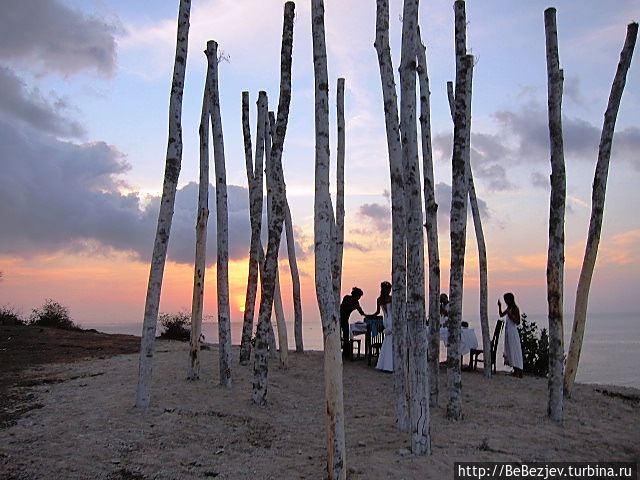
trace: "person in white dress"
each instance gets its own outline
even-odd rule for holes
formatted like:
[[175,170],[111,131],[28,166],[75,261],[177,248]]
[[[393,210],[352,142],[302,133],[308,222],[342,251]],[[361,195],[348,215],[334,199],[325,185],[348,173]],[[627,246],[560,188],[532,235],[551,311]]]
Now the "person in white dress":
[[499,313],[500,317],[506,316],[505,327],[504,350],[504,361],[506,365],[511,366],[514,370],[512,374],[522,379],[523,373],[523,360],[520,339],[517,327],[520,322],[520,311],[515,301],[513,293],[505,293],[503,297],[507,307],[503,312],[501,302],[498,300]]
[[377,300],[377,308],[374,315],[378,315],[382,311],[383,315],[384,337],[383,343],[380,350],[376,369],[388,372],[393,372],[393,324],[391,302],[391,293],[392,285],[387,281],[383,281],[381,285],[380,295]]

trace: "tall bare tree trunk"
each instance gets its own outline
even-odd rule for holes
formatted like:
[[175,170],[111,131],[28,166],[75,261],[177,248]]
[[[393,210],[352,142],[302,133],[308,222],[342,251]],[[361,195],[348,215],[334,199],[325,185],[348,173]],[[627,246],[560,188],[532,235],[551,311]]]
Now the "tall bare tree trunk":
[[[469,199],[471,207],[478,250],[480,286],[479,296],[481,329],[483,341],[483,352],[484,358],[491,358],[491,335],[488,318],[488,273],[486,246],[474,182],[470,158],[471,132],[469,127],[467,141],[468,145],[466,163],[468,167],[467,174],[469,193]],[[458,65],[462,58],[467,54],[466,45],[466,22],[465,1],[458,0],[455,4],[455,11],[460,20],[456,22],[456,41],[455,45],[456,53],[456,64]],[[452,82],[447,82],[447,89],[452,120],[454,120],[455,101]],[[491,378],[491,362],[484,362],[484,374],[486,378]]]
[[267,175],[271,180],[272,212],[269,219],[269,229],[267,250],[265,258],[264,273],[261,277],[261,298],[254,356],[254,377],[252,399],[254,403],[262,405],[266,403],[268,366],[267,351],[268,334],[276,281],[276,272],[278,265],[278,254],[284,217],[285,188],[281,162],[284,142],[288,120],[289,108],[291,97],[291,65],[293,42],[293,28],[295,12],[294,2],[285,2],[281,54],[281,68],[280,91],[276,127],[267,167]]
[[294,313],[294,332],[296,352],[301,353],[304,351],[302,322],[301,289],[299,273],[297,263],[295,248],[295,241],[292,220],[288,200],[285,203],[285,228],[287,243],[289,265],[292,278],[292,290]]
[[418,71],[421,111],[420,118],[422,146],[425,216],[429,264],[429,292],[428,313],[429,323],[427,357],[430,391],[430,407],[437,407],[438,403],[439,389],[440,321],[440,265],[437,220],[437,212],[438,206],[435,199],[435,192],[430,121],[430,94],[426,55],[426,48],[420,39],[420,31],[418,27],[418,39],[421,43],[417,49]]
[[[447,360],[449,400],[447,407],[447,418],[454,420],[462,420],[462,385],[460,355],[460,332],[462,315],[464,264],[466,245],[467,202],[468,193],[467,170],[466,166],[471,114],[471,95],[473,56],[467,54],[459,63],[456,75],[455,113],[454,128],[454,139],[452,161],[452,197],[450,227],[451,249],[450,286],[450,306],[448,327]],[[456,24],[460,19],[456,14]]]
[[231,374],[232,352],[229,297],[229,277],[228,262],[229,258],[228,237],[228,210],[226,176],[223,133],[221,120],[218,78],[218,61],[217,52],[218,44],[211,39],[207,44],[208,74],[211,74],[212,84],[210,100],[210,109],[216,182],[217,246],[217,291],[220,385],[231,388]]
[[376,37],[374,45],[377,53],[382,85],[391,185],[392,229],[392,299],[394,374],[394,391],[396,418],[396,426],[401,431],[409,432],[409,397],[407,372],[408,364],[408,356],[406,334],[406,234],[404,184],[404,176],[402,160],[402,151],[396,89],[389,42],[389,0],[377,0],[376,29]]
[[200,341],[203,311],[204,285],[206,266],[207,225],[209,212],[208,205],[209,175],[209,118],[210,114],[208,106],[211,93],[211,77],[207,75],[205,85],[199,133],[200,147],[200,172],[198,202],[198,210],[196,226],[196,237],[194,279],[191,316],[190,347],[190,362],[188,372],[188,379],[195,380],[199,379],[200,361]]
[[[270,315],[267,320],[268,323],[266,327],[267,337],[267,342],[269,354],[269,357],[274,359],[278,357],[277,350],[277,344],[273,327],[272,316]],[[260,278],[264,277],[265,273],[264,267],[265,263],[265,256],[264,251],[261,244],[259,250],[259,260]],[[275,302],[275,297],[281,294],[277,284],[274,293],[274,304]],[[268,152],[270,151],[270,147],[267,147],[267,158],[269,157]],[[257,337],[257,330],[256,332],[256,339]]]
[[333,221],[333,209],[329,189],[330,154],[329,131],[328,78],[324,23],[324,0],[312,0],[312,26],[315,90],[315,190],[314,213],[315,273],[316,294],[323,326],[327,451],[327,471],[329,480],[346,479],[347,470],[345,440],[345,423],[343,399],[342,364],[337,306],[334,293],[332,273],[333,260],[332,256],[331,233]]
[[592,208],[588,235],[583,262],[578,284],[576,296],[572,336],[564,376],[564,396],[570,396],[575,379],[581,350],[586,320],[589,292],[597,255],[601,232],[610,157],[616,120],[637,37],[638,29],[638,23],[632,23],[628,25],[626,38],[612,86],[607,108],[605,113],[599,148],[598,159],[595,171],[592,194]]
[[345,216],[344,197],[344,175],[345,153],[345,127],[344,100],[345,78],[338,78],[337,83],[337,93],[336,97],[337,113],[337,146],[336,175],[337,179],[336,184],[336,208],[335,225],[336,229],[335,234],[336,238],[333,271],[333,275],[338,304],[339,304],[341,295],[342,266],[343,260],[344,238],[344,220]]
[[191,4],[190,0],[180,0],[175,60],[169,107],[169,128],[164,181],[148,283],[142,332],[139,362],[139,371],[135,407],[146,410],[150,402],[155,336],[164,270],[174,208],[178,179],[181,167],[182,151],[182,130],[181,123],[185,70],[187,58],[190,8]]
[[[273,306],[278,330],[278,343],[288,345],[285,315],[283,307],[279,276],[279,262],[276,271],[276,281]],[[268,112],[269,123],[268,127],[269,135],[265,144],[267,155],[267,159],[271,159],[271,143],[275,137],[276,120],[273,112]],[[271,322],[269,332],[269,345],[270,357],[274,358],[278,357],[275,336],[273,328],[273,322]],[[280,347],[280,364],[281,368],[288,368],[288,347],[285,352]],[[285,192],[284,204],[285,206],[285,229],[286,227],[286,212],[288,205]],[[268,205],[267,210],[269,216],[271,211],[270,201],[268,198]],[[269,185],[267,181],[267,190],[269,190]]]
[[548,109],[552,167],[549,224],[549,239],[547,269],[547,290],[549,325],[549,378],[548,415],[555,423],[561,423],[563,419],[563,282],[564,264],[564,232],[566,189],[566,182],[561,111],[563,84],[563,72],[559,66],[558,46],[555,8],[549,8],[544,11],[548,84]]
[[[282,300],[279,275],[279,264],[276,264],[275,277],[275,287],[273,305],[276,321],[278,335],[279,355],[280,367],[284,369],[288,368],[288,338],[284,310]],[[271,182],[277,181],[273,174],[271,162],[269,158],[266,169],[267,175],[267,201],[268,221],[270,224],[272,215],[274,215],[272,201],[273,203],[273,193],[274,189]],[[286,211],[286,196],[283,203]]]
[[410,398],[409,402],[411,451],[417,455],[431,454],[430,420],[429,397],[430,393],[427,366],[427,339],[425,301],[424,245],[420,173],[418,151],[416,93],[416,82],[418,35],[418,0],[405,0],[403,9],[401,61],[400,66],[401,102],[400,117],[406,215],[407,249],[407,295],[407,334],[409,350],[408,361],[408,373]]
[[251,231],[251,239],[249,257],[249,268],[243,322],[243,327],[240,350],[240,364],[245,365],[249,363],[251,351],[251,339],[253,328],[253,322],[257,289],[259,266],[259,252],[262,248],[260,236],[262,219],[263,195],[263,161],[265,145],[265,132],[268,109],[266,92],[260,90],[257,103],[257,118],[255,164],[252,155],[251,136],[249,118],[249,92],[242,92],[242,121],[249,195]]

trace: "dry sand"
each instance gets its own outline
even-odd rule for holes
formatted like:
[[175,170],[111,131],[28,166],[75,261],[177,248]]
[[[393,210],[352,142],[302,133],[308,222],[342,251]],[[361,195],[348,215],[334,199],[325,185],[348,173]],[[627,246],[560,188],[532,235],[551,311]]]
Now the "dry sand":
[[[189,345],[176,342],[157,342],[151,407],[145,414],[134,409],[138,354],[41,367],[37,374],[49,381],[28,388],[26,400],[36,406],[13,425],[0,430],[0,479],[180,479],[203,478],[238,479],[320,479],[325,477],[325,443],[322,353],[290,354],[290,369],[279,370],[276,359],[270,363],[268,407],[255,407],[251,402],[252,367],[234,366],[232,389],[218,386],[217,347],[203,351],[201,381],[192,382],[185,380]],[[392,400],[392,375],[376,371],[361,359],[344,364],[344,381],[348,479],[453,479],[454,461],[640,461],[640,394],[639,390],[578,384],[572,399],[566,403],[564,427],[556,426],[546,419],[547,379],[529,378],[519,379],[501,374],[488,381],[478,372],[463,372],[463,422],[451,423],[445,419],[446,395],[441,395],[441,408],[431,410],[433,456],[417,458],[408,452],[408,435],[395,431]],[[441,369],[441,392],[445,392],[445,371]]]

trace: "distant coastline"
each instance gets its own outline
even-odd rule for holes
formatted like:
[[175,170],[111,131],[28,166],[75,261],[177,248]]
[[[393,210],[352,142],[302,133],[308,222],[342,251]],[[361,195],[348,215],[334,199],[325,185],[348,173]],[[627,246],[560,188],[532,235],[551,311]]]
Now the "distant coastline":
[[[589,314],[581,361],[577,376],[577,382],[592,384],[604,384],[640,388],[640,313],[622,313],[620,314]],[[303,331],[305,350],[323,351],[322,329],[319,319],[304,320]],[[83,324],[83,328],[93,328],[106,333],[121,333],[139,336],[141,331],[141,323],[113,323],[111,324]],[[212,343],[217,343],[217,322],[204,322],[203,329],[206,341]],[[232,322],[232,341],[234,345],[240,343],[242,322]],[[530,314],[527,319],[536,323],[539,328],[547,328],[546,315]],[[571,332],[572,318],[565,317],[565,352],[568,347]],[[295,348],[292,322],[287,322],[290,349]],[[502,364],[502,338],[498,352],[498,369],[507,369]],[[470,320],[470,325],[480,336],[480,327]],[[490,319],[491,324],[496,320]]]

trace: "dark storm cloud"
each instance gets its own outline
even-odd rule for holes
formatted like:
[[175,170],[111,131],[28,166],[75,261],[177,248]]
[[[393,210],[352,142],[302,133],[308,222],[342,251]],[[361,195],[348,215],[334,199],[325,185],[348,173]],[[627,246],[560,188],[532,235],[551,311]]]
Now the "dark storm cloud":
[[120,27],[98,18],[88,16],[65,5],[60,0],[21,0],[5,5],[0,16],[0,60],[28,63],[31,68],[67,75],[88,69],[110,76],[115,70],[116,58],[116,41],[115,36]]
[[10,69],[0,66],[0,116],[15,122],[21,122],[44,132],[65,137],[79,137],[86,133],[79,123],[65,115],[66,103],[62,100],[54,98],[54,101],[48,101],[36,90],[28,91],[23,81]]
[[[95,251],[96,249],[126,251],[145,262],[150,259],[156,227],[159,201],[157,197],[144,202],[137,193],[120,193],[121,175],[129,169],[123,157],[115,148],[102,142],[78,144],[61,140],[26,126],[11,123],[0,115],[0,157],[3,170],[0,180],[0,254],[15,255],[24,257],[59,252]],[[190,264],[194,261],[197,185],[191,182],[177,192],[168,256],[173,261]],[[247,192],[245,188],[228,186],[230,258],[241,258],[247,255],[250,235]],[[215,191],[211,189],[210,198],[211,217],[208,224],[208,264],[215,261],[216,230],[215,211]]]

